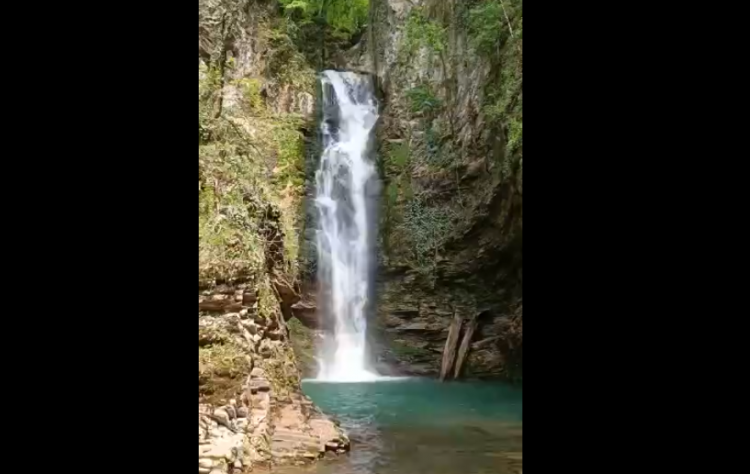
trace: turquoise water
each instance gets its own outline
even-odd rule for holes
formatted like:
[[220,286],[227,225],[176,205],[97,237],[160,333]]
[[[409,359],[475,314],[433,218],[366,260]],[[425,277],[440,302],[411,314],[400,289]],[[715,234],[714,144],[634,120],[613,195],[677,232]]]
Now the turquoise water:
[[408,379],[399,381],[343,384],[304,382],[303,389],[323,411],[337,418],[348,433],[352,442],[352,451],[348,455],[319,463],[311,467],[282,471],[291,473],[344,474],[515,474],[522,472],[522,402],[521,389],[503,384],[490,382],[460,382],[444,383],[423,379]]

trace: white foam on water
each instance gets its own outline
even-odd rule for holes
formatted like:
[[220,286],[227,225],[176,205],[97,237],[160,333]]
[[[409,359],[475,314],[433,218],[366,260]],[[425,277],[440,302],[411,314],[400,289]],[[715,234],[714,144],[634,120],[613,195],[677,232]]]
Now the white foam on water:
[[332,379],[310,378],[301,379],[303,383],[368,383],[391,382],[399,382],[413,380],[415,379],[413,377],[403,376],[383,376],[375,374],[375,377],[364,380],[338,380]]

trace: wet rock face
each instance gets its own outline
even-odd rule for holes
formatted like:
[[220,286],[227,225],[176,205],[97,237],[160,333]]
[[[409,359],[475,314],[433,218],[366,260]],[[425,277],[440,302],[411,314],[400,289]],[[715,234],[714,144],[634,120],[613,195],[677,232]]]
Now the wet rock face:
[[[349,450],[349,441],[345,433],[315,407],[311,400],[301,393],[299,374],[286,325],[279,309],[269,315],[258,311],[256,290],[248,286],[225,291],[207,292],[199,297],[199,473],[209,474],[246,472],[256,465],[268,465],[319,459],[327,452],[342,453]],[[206,302],[228,301],[247,302],[250,306],[241,303],[238,311],[222,312]],[[223,310],[236,308],[225,305]]]
[[[407,311],[404,305],[405,295],[400,290],[381,293],[380,313],[374,336],[381,340],[379,344],[372,344],[379,351],[381,360],[399,374],[426,376],[438,376],[453,315],[457,313],[462,322],[458,340],[463,338],[468,329],[470,321],[475,320],[470,340],[467,344],[467,354],[460,377],[506,377],[512,379],[521,373],[522,321],[522,303],[508,304],[502,301],[491,306],[491,310],[478,311],[477,305],[468,300],[461,300],[462,293],[458,291],[439,299],[429,290],[422,292],[414,291],[409,294],[416,303]],[[393,288],[386,284],[385,288]]]
[[[225,54],[232,67],[226,68],[226,78],[222,93],[224,106],[230,109],[241,106],[246,87],[242,79],[264,77],[269,69],[269,57],[273,56],[274,48],[262,30],[265,23],[278,14],[276,2],[254,2],[252,7],[244,6],[239,1],[234,5],[229,2],[217,2],[210,0],[199,0],[199,59],[204,62],[215,61],[221,56],[223,14],[229,13],[233,27],[230,33],[229,47]],[[313,116],[315,99],[311,91],[277,81],[265,82],[258,92],[267,104],[270,112],[276,115],[294,114],[309,118]]]
[[[372,0],[371,27],[361,44],[346,53],[347,67],[375,74],[383,97],[378,140],[384,187],[379,266],[377,318],[372,325],[379,361],[403,373],[437,376],[453,315],[457,313],[468,328],[468,321],[478,318],[468,346],[463,377],[520,377],[522,305],[522,149],[507,127],[520,124],[520,109],[514,108],[517,91],[503,103],[503,117],[499,122],[488,115],[488,104],[493,100],[493,84],[500,84],[504,93],[514,87],[510,61],[498,61],[475,51],[461,12],[462,2],[423,0]],[[410,36],[410,21],[420,22],[419,32],[429,24],[440,38],[438,47],[423,38]],[[504,59],[509,48],[520,48],[520,43],[507,40],[501,47]]]

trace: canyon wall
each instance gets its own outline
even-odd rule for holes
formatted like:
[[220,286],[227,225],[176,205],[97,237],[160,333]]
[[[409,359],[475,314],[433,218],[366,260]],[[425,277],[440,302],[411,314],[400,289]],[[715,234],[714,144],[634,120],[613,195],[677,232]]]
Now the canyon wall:
[[385,188],[381,215],[380,264],[377,313],[374,323],[373,344],[381,360],[403,372],[428,375],[439,374],[452,321],[458,319],[458,343],[468,333],[464,328],[476,326],[466,343],[466,362],[456,370],[456,366],[445,368],[453,376],[522,378],[522,6],[520,0],[372,0],[368,30],[358,45],[345,53],[340,66],[377,75],[383,104],[377,152]]

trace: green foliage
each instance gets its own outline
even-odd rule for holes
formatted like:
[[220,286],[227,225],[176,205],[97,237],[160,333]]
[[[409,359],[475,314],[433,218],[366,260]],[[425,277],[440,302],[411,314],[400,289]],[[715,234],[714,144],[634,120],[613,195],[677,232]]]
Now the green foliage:
[[483,0],[467,11],[467,28],[471,45],[491,61],[493,79],[485,86],[482,110],[488,124],[497,133],[504,132],[506,141],[506,152],[497,156],[504,158],[497,169],[504,174],[510,173],[515,162],[521,159],[522,142],[522,0]]
[[411,182],[411,175],[408,173],[403,173],[399,178],[400,188],[405,200],[409,201],[414,198],[414,193]]
[[411,112],[419,114],[428,115],[436,113],[441,108],[442,104],[439,98],[437,98],[431,88],[428,84],[422,84],[406,91],[406,95],[410,102]]
[[411,161],[411,152],[408,142],[398,143],[388,142],[384,152],[385,161],[385,172],[392,177],[387,186],[385,191],[384,210],[380,227],[381,231],[380,235],[386,252],[388,248],[390,239],[390,232],[394,225],[398,223],[400,214],[398,206],[400,194],[407,200],[411,198],[410,176],[408,171]]
[[[264,255],[264,246],[258,235],[257,220],[244,202],[241,190],[237,187],[218,190],[206,184],[199,194],[199,280],[206,280],[216,278],[228,278],[246,276],[262,267]],[[210,150],[199,150],[205,160],[210,160]],[[216,163],[211,163],[208,167],[213,167]]]
[[301,27],[315,21],[324,22],[336,32],[344,33],[350,35],[361,29],[367,20],[369,8],[369,0],[279,0],[285,9]]
[[273,26],[264,31],[265,37],[269,44],[269,53],[267,65],[269,74],[283,84],[289,84],[298,89],[312,92],[314,88],[315,74],[304,55],[295,43],[299,28],[291,19],[281,18],[274,21]]
[[[277,152],[276,165],[272,171],[273,175],[272,183],[282,196],[287,199],[291,196],[300,196],[304,193],[305,179],[305,144],[303,135],[299,130],[301,123],[299,119],[291,118],[285,120],[278,120],[272,131],[275,148]],[[281,218],[282,229],[284,236],[284,251],[288,274],[293,276],[297,275],[299,267],[299,243],[298,239],[300,223],[298,223],[298,217],[291,212],[283,212]]]
[[252,114],[261,112],[264,108],[263,100],[260,94],[262,84],[259,79],[251,78],[244,78],[237,82],[246,105],[246,110]]
[[[420,272],[427,279],[437,276],[444,262],[446,246],[472,225],[487,200],[490,182],[476,190],[467,185],[462,168],[455,166],[459,162],[476,166],[484,155],[497,161],[486,163],[488,173],[511,173],[516,170],[522,154],[522,0],[471,0],[451,2],[430,0],[418,2],[421,6],[412,8],[405,22],[398,52],[398,68],[403,71],[403,78],[393,90],[405,90],[393,108],[401,124],[408,123],[409,165],[398,167],[397,147],[388,148],[383,172],[387,183],[384,199],[383,247],[387,265],[407,266]],[[467,94],[481,101],[479,113],[482,127],[476,131],[476,143],[465,143],[462,108]],[[467,83],[459,80],[458,74],[471,73],[466,68],[481,68],[483,72]],[[414,83],[416,68],[439,72],[428,79]],[[376,51],[380,59],[386,52]]]
[[261,266],[263,259],[263,245],[257,235],[257,220],[253,214],[253,207],[246,202],[246,196],[265,194],[260,171],[261,162],[255,155],[250,142],[238,132],[234,126],[223,117],[214,117],[213,103],[216,97],[219,82],[215,70],[203,68],[199,76],[199,280],[204,281],[219,278],[231,278],[247,275]]
[[394,207],[396,204],[398,199],[399,191],[397,183],[393,181],[388,184],[386,191],[386,204],[389,209]]
[[423,12],[421,8],[415,7],[410,12],[405,25],[405,34],[403,54],[402,59],[407,59],[408,55],[413,54],[421,48],[427,48],[433,52],[441,53],[446,50],[447,38],[446,29],[436,21],[431,19]]
[[209,403],[222,404],[227,402],[238,394],[241,390],[251,366],[245,355],[243,349],[230,342],[215,344],[199,347],[199,397]]
[[[520,159],[522,147],[522,100],[520,79],[520,72],[516,80],[507,80],[489,91],[486,105],[482,108],[490,125],[501,128],[506,133],[506,150],[503,156],[504,158],[500,166],[499,171],[506,175],[510,173],[514,162]],[[504,70],[505,74],[509,70]]]
[[503,37],[507,32],[508,28],[505,24],[504,14],[499,0],[485,0],[478,5],[472,8],[468,12],[468,31],[471,44],[478,52],[485,54],[492,54],[499,48],[500,42]]
[[403,172],[408,166],[410,162],[410,150],[407,143],[395,143],[390,145],[387,155],[387,164],[394,172],[399,173]]
[[441,139],[439,131],[436,126],[429,126],[425,132],[424,137],[425,154],[427,163],[434,166],[442,166],[448,164],[450,156],[447,152],[446,154],[441,146]]
[[315,357],[315,346],[312,337],[312,331],[306,327],[296,318],[291,318],[287,323],[290,335],[290,340],[295,354],[302,367],[302,372],[311,372],[317,365]]
[[210,139],[211,125],[216,101],[221,82],[218,68],[205,66],[202,62],[199,66],[199,141],[205,141]]
[[453,229],[453,221],[451,211],[446,206],[431,206],[418,196],[406,203],[404,210],[403,222],[412,245],[412,255],[414,259],[420,266],[424,266],[439,250],[446,241]]
[[199,347],[199,374],[207,374],[212,372],[217,375],[228,377],[242,377],[244,369],[248,366],[244,353],[241,349],[230,343],[224,344],[215,344],[203,347]]
[[305,181],[304,158],[304,137],[298,127],[302,124],[299,120],[292,118],[285,120],[278,120],[274,127],[272,132],[273,140],[277,153],[276,165],[274,169],[274,182],[282,188],[293,187],[300,193]]
[[468,11],[468,31],[471,44],[479,52],[489,57],[493,66],[493,70],[499,77],[490,83],[485,93],[486,98],[483,112],[491,122],[503,122],[507,117],[511,108],[515,106],[521,91],[522,73],[522,16],[520,0],[483,0]]
[[513,152],[522,142],[522,120],[518,119],[514,119],[509,122],[508,147]]
[[258,300],[258,313],[264,320],[269,321],[273,320],[277,316],[278,304],[274,291],[271,286],[271,284],[267,276],[263,276],[257,286]]
[[427,165],[433,169],[448,166],[453,158],[450,142],[444,140],[439,126],[435,120],[424,119],[425,127],[423,134],[411,138],[412,149],[406,143],[400,144],[394,144],[390,146],[387,155],[387,165],[385,170],[388,175],[395,175],[403,180],[404,176],[413,168],[418,168],[422,165]]
[[[301,132],[302,120],[293,116],[282,117],[265,114],[255,115],[252,124],[254,132],[253,138],[230,118],[222,116],[214,117],[212,103],[218,93],[219,82],[213,70],[202,67],[199,78],[199,280],[206,283],[216,279],[248,277],[264,271],[269,244],[263,236],[267,210],[269,206],[280,211],[277,225],[283,241],[283,267],[287,278],[294,280],[297,271],[298,241],[296,205],[304,185],[304,144]],[[263,106],[259,94],[260,80],[246,79],[239,82],[245,96],[246,108],[255,109]]]

